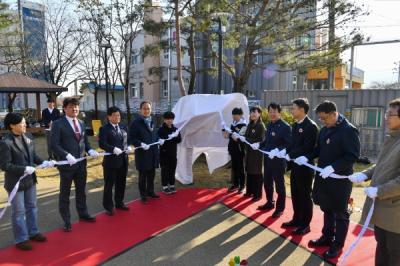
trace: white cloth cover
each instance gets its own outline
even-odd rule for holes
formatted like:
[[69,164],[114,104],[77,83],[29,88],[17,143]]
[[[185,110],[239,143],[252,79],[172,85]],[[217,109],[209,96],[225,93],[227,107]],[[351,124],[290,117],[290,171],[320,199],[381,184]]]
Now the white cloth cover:
[[205,154],[210,174],[217,168],[223,166],[230,160],[227,148],[228,139],[223,138],[222,130],[224,124],[229,127],[232,122],[232,109],[236,107],[242,108],[244,117],[247,121],[249,115],[249,111],[247,99],[243,94],[237,93],[221,95],[195,94],[182,97],[173,108],[175,115],[174,125],[179,128],[182,127],[181,131],[182,141],[178,146],[178,161],[176,175],[176,179],[184,184],[189,184],[193,183],[192,163],[203,153]]

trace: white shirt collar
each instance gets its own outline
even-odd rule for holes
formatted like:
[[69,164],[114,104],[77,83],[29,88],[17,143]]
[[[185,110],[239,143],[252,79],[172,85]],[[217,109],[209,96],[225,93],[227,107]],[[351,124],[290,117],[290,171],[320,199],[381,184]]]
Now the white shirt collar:
[[53,112],[54,108],[47,108],[51,114]]

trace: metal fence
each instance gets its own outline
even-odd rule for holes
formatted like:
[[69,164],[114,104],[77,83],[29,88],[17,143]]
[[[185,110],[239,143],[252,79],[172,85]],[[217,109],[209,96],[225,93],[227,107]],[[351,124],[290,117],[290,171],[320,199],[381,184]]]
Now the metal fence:
[[[377,89],[373,90],[344,90],[340,91],[334,90],[309,90],[287,91],[264,91],[263,100],[264,107],[271,102],[276,102],[286,107],[291,106],[292,99],[301,98],[308,98],[312,110],[321,102],[325,100],[329,100],[336,103],[339,112],[345,115],[360,131],[361,147],[361,152],[363,156],[375,158],[379,152],[380,147],[383,142],[386,132],[386,126],[384,122],[384,113],[387,108],[389,102],[394,99],[400,97],[400,90],[396,89],[382,90]],[[311,118],[318,122],[314,111],[310,111]]]

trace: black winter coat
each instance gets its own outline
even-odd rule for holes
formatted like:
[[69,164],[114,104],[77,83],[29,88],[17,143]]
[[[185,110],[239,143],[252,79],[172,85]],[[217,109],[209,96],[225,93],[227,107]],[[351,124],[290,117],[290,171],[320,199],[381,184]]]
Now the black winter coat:
[[[165,141],[165,143],[161,146],[160,147],[160,162],[162,165],[165,161],[177,159],[177,144],[181,142],[181,134],[179,133],[180,134],[176,137],[170,140]],[[170,129],[164,122],[163,125],[159,128],[158,133],[158,137],[161,139],[167,139],[169,135],[176,131],[178,129],[174,126],[173,125]]]
[[[154,128],[154,121],[153,119],[149,128],[146,123],[143,117],[141,116],[134,120],[131,124],[129,128],[129,132],[128,143],[136,147],[140,147],[142,142],[146,144],[150,144],[158,141],[159,140],[157,132]],[[158,145],[153,145],[146,151],[141,148],[135,150],[135,163],[137,171],[146,171],[158,168],[159,164],[159,150]]]

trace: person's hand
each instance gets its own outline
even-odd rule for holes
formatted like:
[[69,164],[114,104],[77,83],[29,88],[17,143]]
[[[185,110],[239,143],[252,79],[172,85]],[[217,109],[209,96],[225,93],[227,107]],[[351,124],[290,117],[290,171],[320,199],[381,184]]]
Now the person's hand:
[[88,151],[89,156],[96,158],[100,156],[98,152],[92,149]]
[[123,153],[123,152],[120,148],[116,147],[113,149],[113,154],[117,155],[117,156]]
[[178,137],[179,133],[177,129],[176,131],[175,131],[169,135],[168,134],[168,138],[170,138],[170,139]]
[[348,177],[351,182],[356,183],[361,183],[365,181],[368,177],[363,173],[362,172],[358,172],[353,174]]
[[161,147],[165,142],[165,140],[163,139],[159,139],[158,142]]
[[304,156],[299,156],[301,157],[297,157],[294,162],[299,165],[301,166],[302,165],[306,164],[308,162],[308,158],[307,158]]
[[378,189],[377,187],[368,187],[364,188],[364,191],[367,196],[373,199],[377,197]]
[[271,150],[269,153],[268,157],[271,159],[273,159],[275,156],[276,158],[279,152],[279,149],[275,148],[276,149]]
[[151,147],[150,146],[144,143],[141,143],[141,147],[143,150],[147,150]]
[[276,157],[283,159],[285,159],[286,155],[286,149],[283,149],[277,153]]
[[30,166],[26,166],[25,169],[24,174],[30,175],[34,173],[36,169],[35,168]]
[[253,150],[258,150],[260,146],[260,143],[258,142],[256,143],[254,143],[250,145]]
[[329,177],[330,174],[334,173],[334,171],[333,167],[329,165],[330,166],[325,167],[320,174],[320,175],[323,179],[327,179],[325,178]]
[[67,160],[70,166],[71,166],[77,163],[77,159],[73,156],[74,155],[68,154],[66,157]]
[[238,137],[240,141],[244,143],[245,141],[246,143],[246,138],[244,136],[240,135],[238,136],[240,137]]

